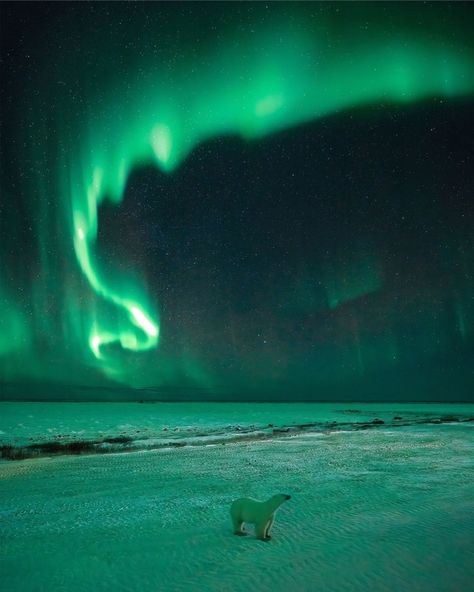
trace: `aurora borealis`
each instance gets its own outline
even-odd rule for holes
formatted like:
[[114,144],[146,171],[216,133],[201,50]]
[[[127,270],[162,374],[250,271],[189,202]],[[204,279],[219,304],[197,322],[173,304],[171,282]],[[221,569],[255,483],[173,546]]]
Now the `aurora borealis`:
[[303,399],[467,399],[474,390],[472,360],[474,352],[473,143],[474,44],[470,35],[474,10],[469,4],[167,3],[124,4],[8,3],[2,5],[2,98],[0,379],[9,397],[31,396],[56,384],[60,393],[76,388],[145,389],[168,398]]

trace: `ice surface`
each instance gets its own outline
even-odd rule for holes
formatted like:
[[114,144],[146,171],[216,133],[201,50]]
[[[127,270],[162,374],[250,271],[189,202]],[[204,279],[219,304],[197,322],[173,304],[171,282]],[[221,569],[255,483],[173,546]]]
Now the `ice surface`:
[[[474,435],[472,422],[437,425],[423,424],[396,429],[382,425],[378,429],[299,434],[295,436],[197,447],[190,446],[126,454],[64,456],[0,463],[0,571],[3,591],[122,591],[303,591],[470,591],[474,575]],[[281,491],[293,496],[277,515],[270,543],[232,535],[229,507],[234,498],[246,496],[264,499]],[[254,424],[312,421],[316,413],[332,415],[334,406],[321,410],[293,410],[278,405],[252,408]],[[245,424],[245,415],[229,407],[232,416],[201,404],[202,427]],[[106,408],[97,416],[102,428],[114,431],[117,426],[129,424],[138,429],[144,425],[139,416],[122,417],[111,404],[111,416],[107,420]],[[195,419],[175,406],[176,422],[170,407],[164,420],[156,405],[139,412],[157,416],[160,425],[192,426]],[[38,407],[30,413],[40,418],[36,438],[47,424],[55,429],[54,422]],[[388,417],[395,409],[371,406],[368,417]],[[69,431],[74,415],[65,403],[61,421]],[[1,429],[11,437],[13,422],[2,417]],[[460,408],[449,407],[435,413],[460,413]],[[77,426],[87,431],[86,420],[79,417]],[[422,410],[412,408],[413,413],[430,413],[425,404]]]

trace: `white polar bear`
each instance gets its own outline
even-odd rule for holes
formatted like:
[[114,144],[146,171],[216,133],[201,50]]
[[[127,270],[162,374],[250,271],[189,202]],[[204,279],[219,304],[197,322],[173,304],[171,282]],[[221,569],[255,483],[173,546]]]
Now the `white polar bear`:
[[286,494],[278,494],[263,502],[250,498],[239,498],[232,503],[230,511],[235,535],[245,535],[246,533],[243,528],[244,523],[254,524],[257,538],[261,540],[269,540],[271,537],[269,533],[274,521],[276,511],[283,503],[292,497]]

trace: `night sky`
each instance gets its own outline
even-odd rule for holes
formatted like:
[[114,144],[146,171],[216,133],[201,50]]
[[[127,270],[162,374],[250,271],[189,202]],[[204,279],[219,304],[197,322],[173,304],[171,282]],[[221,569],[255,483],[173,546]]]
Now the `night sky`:
[[2,398],[162,398],[172,400],[452,400],[474,400],[474,74],[473,5],[469,3],[175,3],[1,3],[0,394]]

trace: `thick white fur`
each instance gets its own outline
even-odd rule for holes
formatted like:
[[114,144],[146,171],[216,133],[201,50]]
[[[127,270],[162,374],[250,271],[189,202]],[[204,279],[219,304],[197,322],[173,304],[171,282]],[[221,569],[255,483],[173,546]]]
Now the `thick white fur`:
[[269,533],[274,521],[275,513],[280,506],[291,497],[285,494],[278,494],[263,502],[250,498],[239,498],[232,503],[230,511],[234,530],[234,534],[241,535],[246,534],[243,528],[244,523],[255,525],[256,537],[262,540],[267,540],[271,538]]

